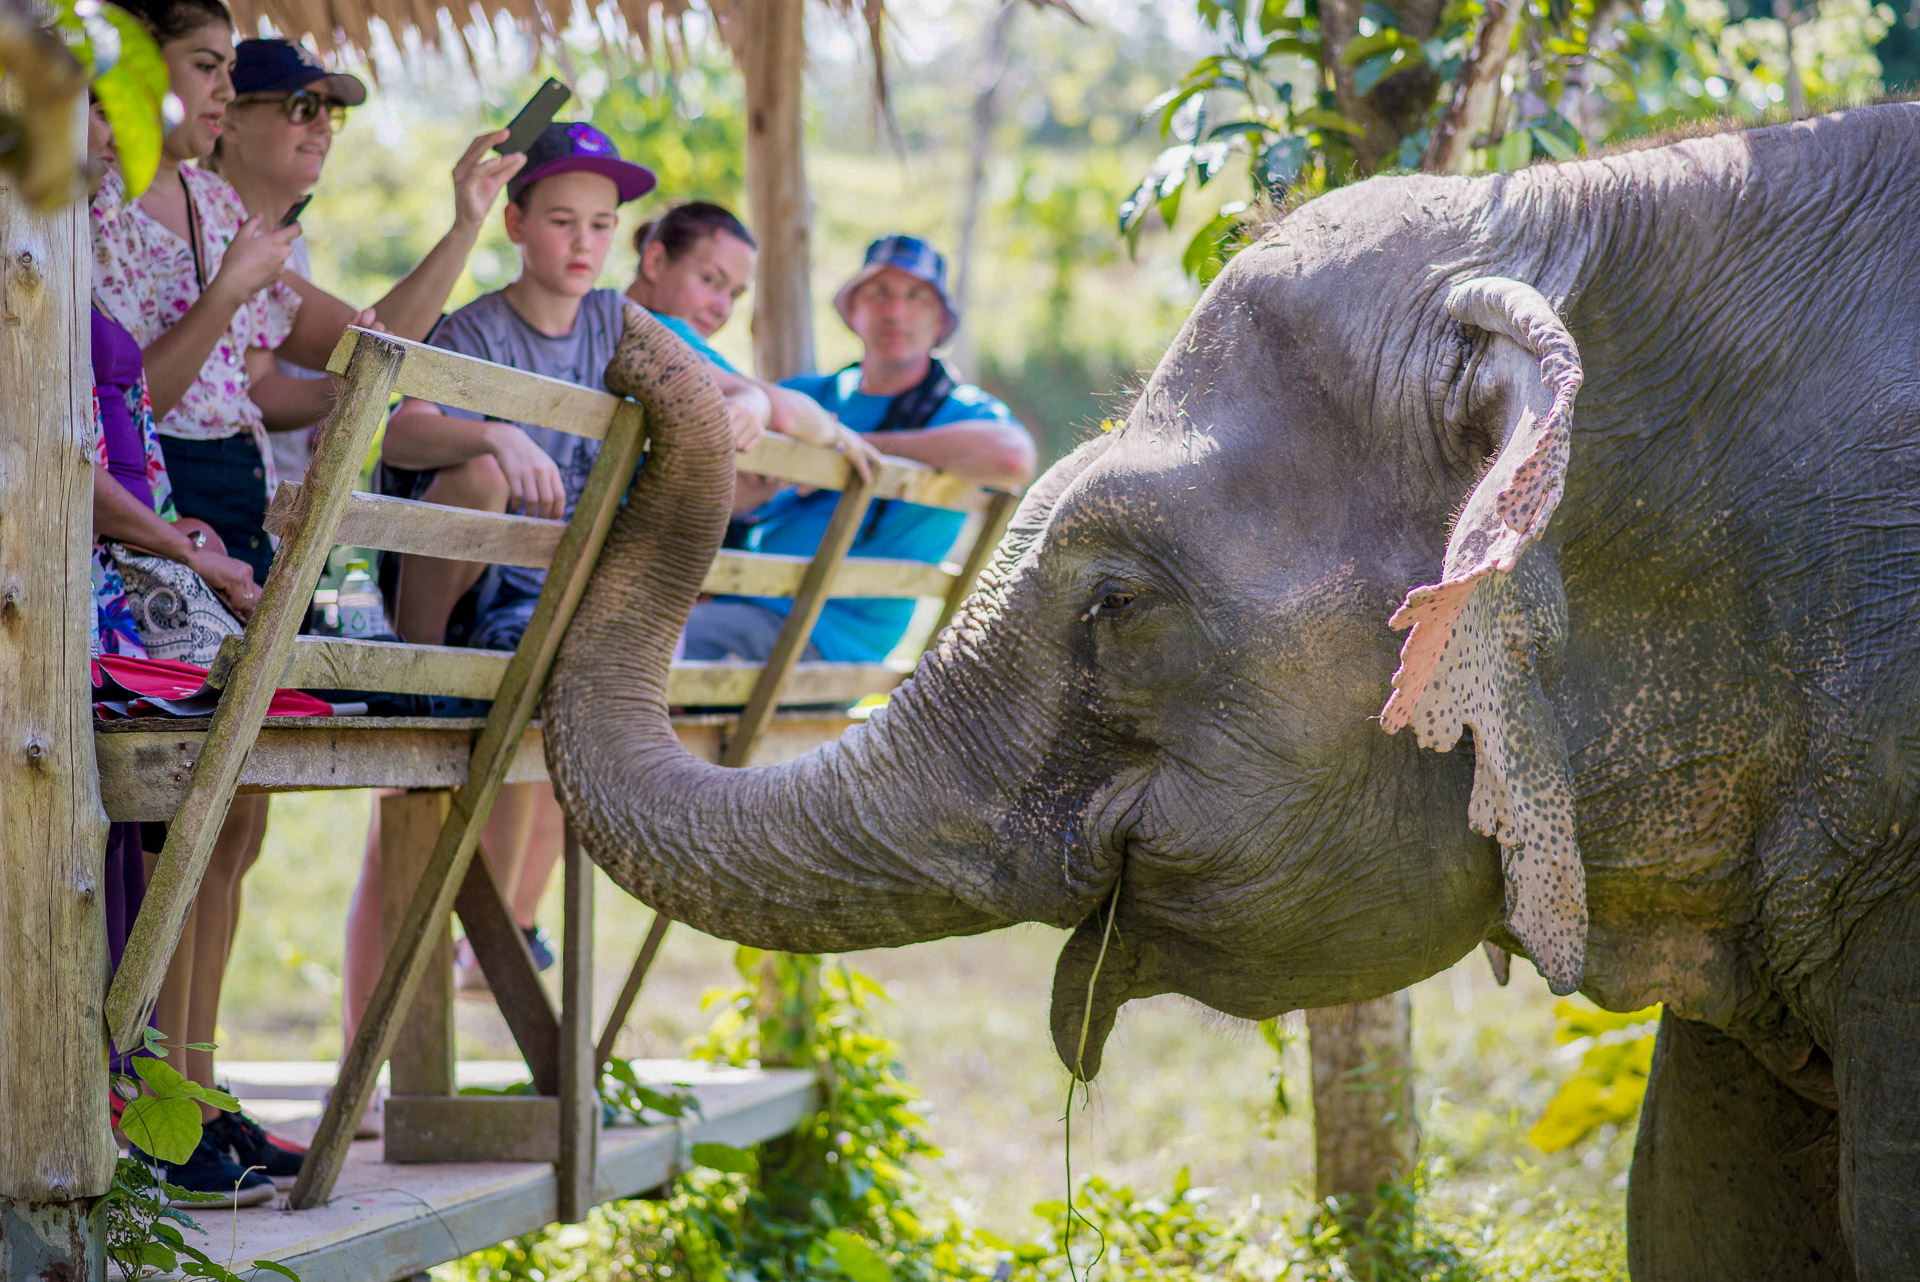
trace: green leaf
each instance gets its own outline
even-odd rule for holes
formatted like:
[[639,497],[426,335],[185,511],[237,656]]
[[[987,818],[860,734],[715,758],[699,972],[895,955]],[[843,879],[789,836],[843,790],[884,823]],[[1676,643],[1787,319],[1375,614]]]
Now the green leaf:
[[250,1262],[255,1269],[262,1269],[280,1275],[294,1282],[301,1282],[300,1275],[281,1263],[274,1261],[262,1259],[256,1259]]
[[893,1273],[883,1256],[864,1240],[843,1229],[834,1229],[827,1234],[825,1240],[835,1263],[854,1282],[892,1282]]
[[157,168],[164,131],[161,110],[168,88],[167,68],[156,43],[137,18],[114,4],[102,4],[99,10],[120,38],[119,56],[110,68],[95,78],[92,88],[112,129],[121,172],[131,197],[144,191],[150,184]]
[[1375,54],[1403,49],[1424,60],[1424,54],[1418,42],[1396,29],[1384,28],[1369,35],[1359,36],[1348,44],[1342,52],[1341,61],[1344,66],[1353,67]]
[[1277,197],[1284,193],[1303,169],[1311,151],[1306,140],[1296,135],[1289,135],[1276,140],[1262,152],[1256,166],[1256,179],[1270,196]]
[[178,1262],[176,1254],[163,1243],[156,1241],[149,1241],[142,1244],[139,1249],[140,1263],[163,1272],[171,1272],[177,1270]]
[[1530,132],[1535,143],[1555,159],[1562,160],[1573,159],[1577,154],[1574,149],[1547,128],[1535,127]]
[[693,1145],[690,1152],[693,1161],[703,1166],[730,1173],[752,1176],[758,1169],[758,1159],[751,1151],[720,1143],[704,1142]]
[[1231,151],[1230,143],[1223,141],[1213,141],[1197,146],[1194,155],[1197,173],[1198,185],[1204,187],[1227,162]]
[[224,1091],[202,1086],[192,1081],[163,1061],[145,1057],[136,1057],[133,1065],[137,1074],[143,1079],[156,1096],[165,1099],[191,1099],[226,1112],[237,1112],[240,1106],[236,1098]]
[[1532,136],[1529,130],[1517,129],[1508,133],[1500,142],[1495,150],[1494,161],[1496,169],[1502,172],[1510,172],[1526,164],[1532,157]]
[[1236,120],[1219,124],[1213,127],[1209,136],[1211,140],[1225,140],[1244,135],[1263,135],[1272,132],[1272,128],[1263,121],[1255,120]]
[[146,1096],[128,1103],[122,1113],[120,1128],[130,1141],[145,1152],[165,1163],[185,1163],[199,1144],[203,1128],[199,1108],[192,1099]]
[[1335,111],[1319,108],[1311,108],[1294,113],[1293,120],[1295,126],[1335,131],[1352,137],[1362,137],[1365,133],[1364,127],[1352,121]]

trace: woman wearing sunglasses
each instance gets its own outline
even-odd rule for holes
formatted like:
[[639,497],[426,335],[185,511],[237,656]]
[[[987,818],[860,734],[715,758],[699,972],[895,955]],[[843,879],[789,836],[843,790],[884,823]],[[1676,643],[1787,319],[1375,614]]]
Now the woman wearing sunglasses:
[[[344,125],[348,109],[365,103],[368,89],[356,76],[328,71],[309,51],[284,39],[249,39],[238,42],[231,74],[234,91],[214,153],[204,164],[231,184],[248,213],[263,216],[268,226],[276,226],[318,185],[334,136]],[[423,341],[438,319],[500,190],[525,161],[521,155],[486,157],[487,150],[506,136],[502,130],[475,138],[453,170],[454,224],[419,264],[371,308],[383,329],[402,337]],[[285,283],[300,295],[302,309],[348,324],[356,309],[311,284],[311,258],[305,239],[293,243],[286,261]],[[310,453],[313,428],[273,433],[272,442],[277,472],[287,478],[300,476]],[[320,375],[281,359],[278,372],[296,377]]]

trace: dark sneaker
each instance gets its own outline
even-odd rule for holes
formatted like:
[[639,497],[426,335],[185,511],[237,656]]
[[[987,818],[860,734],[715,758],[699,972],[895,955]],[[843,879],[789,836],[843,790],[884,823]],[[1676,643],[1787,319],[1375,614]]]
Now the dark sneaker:
[[258,1171],[246,1170],[232,1159],[225,1146],[214,1139],[214,1124],[209,1124],[204,1131],[199,1145],[184,1164],[162,1164],[136,1147],[131,1148],[131,1156],[149,1166],[158,1168],[161,1179],[190,1192],[215,1195],[219,1201],[170,1199],[168,1204],[188,1209],[218,1209],[259,1205],[271,1201],[276,1193],[270,1178]]
[[521,927],[537,970],[543,972],[554,966],[555,958],[551,940],[539,925]]
[[295,1177],[300,1173],[305,1153],[303,1148],[275,1140],[253,1119],[243,1112],[223,1113],[206,1127],[206,1132],[244,1167],[257,1169],[271,1180]]

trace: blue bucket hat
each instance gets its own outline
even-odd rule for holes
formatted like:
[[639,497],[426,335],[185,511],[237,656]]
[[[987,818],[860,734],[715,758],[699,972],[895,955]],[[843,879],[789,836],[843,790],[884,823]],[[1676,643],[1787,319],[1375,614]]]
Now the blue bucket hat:
[[896,268],[930,285],[939,297],[946,314],[946,320],[935,346],[946,344],[958,329],[961,318],[947,290],[947,271],[945,258],[927,242],[917,237],[901,234],[893,234],[876,239],[867,249],[863,266],[835,295],[834,306],[841,317],[851,328],[850,309],[852,298],[857,289],[887,267]]
[[305,88],[315,88],[347,107],[363,105],[367,98],[367,87],[357,76],[329,71],[309,50],[284,39],[257,38],[240,41],[236,46],[231,78],[235,95],[290,93]]

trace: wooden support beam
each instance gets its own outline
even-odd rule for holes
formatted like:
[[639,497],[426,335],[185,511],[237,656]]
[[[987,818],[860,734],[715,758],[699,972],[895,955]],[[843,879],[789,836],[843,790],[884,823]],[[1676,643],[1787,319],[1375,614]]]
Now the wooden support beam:
[[101,873],[106,831],[93,758],[87,638],[94,631],[90,565],[93,467],[88,308],[92,257],[84,202],[45,217],[24,206],[16,176],[0,174],[0,510],[0,1116],[8,1119],[0,1150],[0,1276],[99,1278],[105,1266],[98,1223],[89,1221],[87,1200],[108,1190],[116,1155],[109,1127],[102,989],[108,963]]
[[602,1070],[613,1059],[618,1038],[625,1025],[646,976],[657,955],[672,921],[657,911],[636,958],[608,1017],[596,1046],[596,1063]]
[[426,970],[429,935],[447,919],[516,746],[533,713],[614,516],[631,483],[643,445],[644,415],[637,404],[621,403],[563,539],[528,628],[510,664],[474,752],[469,780],[455,795],[453,807],[369,1004],[289,1201],[297,1210],[316,1206],[329,1196],[351,1143],[354,1123],[367,1106],[380,1065],[388,1058],[404,1011]]
[[740,33],[731,42],[743,78],[747,118],[746,183],[751,220],[760,242],[753,310],[754,370],[762,379],[777,380],[815,369],[810,288],[810,241],[813,206],[804,171],[803,85],[805,0],[744,0]]
[[554,1162],[558,1156],[559,1101],[550,1096],[394,1096],[388,1098],[383,1117],[385,1161],[398,1163],[499,1162]]
[[940,613],[929,637],[929,645],[944,630],[973,588],[978,578],[992,558],[1018,507],[1020,496],[1007,492],[994,492],[983,514],[981,526],[959,572],[954,576]]
[[488,981],[494,1000],[530,1070],[536,1094],[552,1096],[560,1090],[560,1024],[551,999],[541,982],[526,941],[484,858],[471,860],[454,904],[469,944]]
[[872,485],[857,482],[842,491],[813,560],[793,601],[781,630],[740,717],[738,731],[726,749],[721,765],[744,766],[750,759],[758,738],[778,707],[794,667],[805,650],[814,625],[831,592],[834,578],[864,519],[873,491]]
[[569,826],[565,836],[563,941],[561,958],[562,1004],[559,1056],[559,1098],[557,1176],[557,1212],[560,1222],[582,1221],[595,1202],[596,1171],[601,1109],[598,1087],[600,1068],[593,1039],[593,866]]
[[[391,1094],[412,1096],[457,1094],[452,931],[443,926],[431,943],[432,953],[426,974],[407,1015],[391,1061]],[[448,810],[450,794],[445,790],[390,793],[375,799],[380,808],[381,896],[384,950],[391,953],[407,906],[411,901]]]
[[318,436],[309,475],[317,479],[304,490],[294,532],[283,540],[245,635],[246,644],[213,715],[179,812],[174,816],[107,1002],[108,1025],[117,1045],[131,1045],[151,1009],[192,901],[197,893],[247,755],[252,748],[333,542],[334,532],[375,434],[384,421],[402,355],[394,339],[364,331],[352,331],[346,388]]

